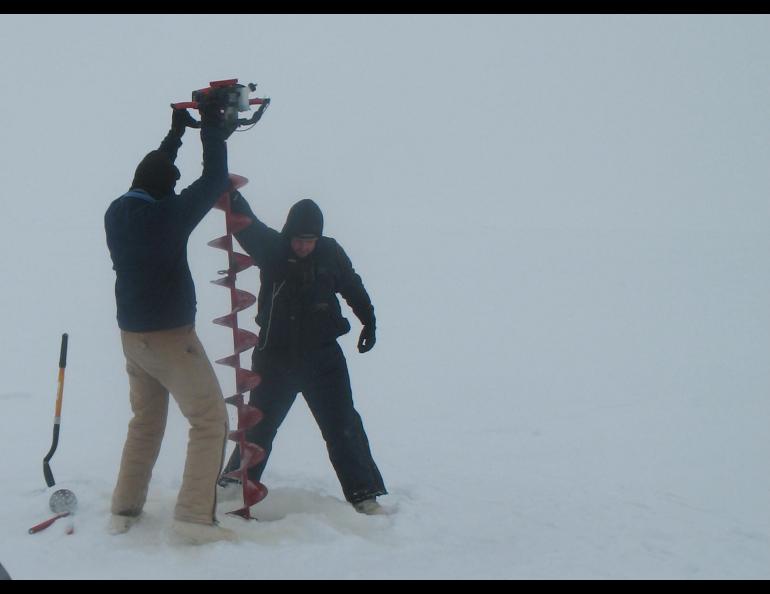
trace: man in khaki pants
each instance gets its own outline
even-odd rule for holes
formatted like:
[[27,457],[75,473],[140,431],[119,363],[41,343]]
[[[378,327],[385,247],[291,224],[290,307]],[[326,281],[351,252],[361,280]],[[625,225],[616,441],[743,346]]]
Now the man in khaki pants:
[[177,196],[173,191],[180,174],[174,163],[186,127],[198,125],[186,110],[174,110],[171,129],[157,150],[148,153],[138,166],[130,190],[112,202],[105,215],[105,231],[116,277],[117,318],[127,365],[133,418],[130,422],[112,502],[111,533],[126,533],[139,517],[145,503],[152,472],[159,453],[166,423],[170,393],[191,425],[183,480],[175,508],[174,531],[186,541],[194,544],[235,539],[233,532],[216,525],[216,485],[222,466],[229,421],[220,386],[210,362],[194,330],[196,307],[195,290],[186,255],[188,236],[229,186],[226,140],[232,130],[224,123],[219,106],[201,106],[201,139],[203,150],[203,175]]
[[213,524],[215,517],[215,484],[221,470],[227,430],[227,413],[218,380],[192,325],[175,329],[143,333],[121,331],[122,343],[127,362],[126,368],[129,378],[131,404],[134,416],[129,425],[117,486],[113,494],[112,511],[122,518],[136,518],[144,505],[153,466],[159,453],[166,423],[170,391],[191,426],[184,475],[175,510],[176,520],[198,524]]

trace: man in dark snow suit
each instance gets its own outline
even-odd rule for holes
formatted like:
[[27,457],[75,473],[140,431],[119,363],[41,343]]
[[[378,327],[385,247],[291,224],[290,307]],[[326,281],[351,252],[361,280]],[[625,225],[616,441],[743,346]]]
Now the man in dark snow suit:
[[[281,233],[269,227],[256,217],[242,195],[236,191],[231,194],[233,211],[251,217],[252,224],[236,234],[236,239],[260,269],[257,323],[260,327],[258,344],[252,354],[252,369],[262,376],[262,381],[250,394],[249,404],[264,412],[264,418],[247,433],[247,440],[264,448],[269,457],[277,431],[300,391],[303,395],[322,433],[330,459],[341,485],[345,498],[361,513],[382,513],[376,497],[387,493],[380,473],[372,457],[368,440],[360,416],[354,407],[346,360],[336,339],[351,330],[350,322],[343,317],[336,293],[341,294],[363,325],[358,344],[359,353],[368,352],[375,344],[376,319],[370,298],[346,253],[333,238],[323,236],[323,217],[320,208],[311,199],[302,200],[293,205]],[[258,482],[267,464],[267,458],[248,471],[250,479]],[[237,448],[228,462],[225,473],[240,468],[240,456]],[[219,485],[226,486],[230,480],[222,479]]]
[[131,406],[134,416],[130,422],[113,497],[110,533],[125,533],[138,518],[144,506],[152,471],[159,453],[165,428],[170,393],[191,425],[184,474],[175,509],[173,527],[182,538],[195,544],[220,540],[233,540],[236,534],[217,525],[215,514],[217,482],[223,463],[229,419],[218,380],[194,328],[196,309],[195,289],[187,259],[187,242],[193,230],[229,186],[226,140],[230,133],[217,106],[201,107],[201,139],[203,151],[203,175],[178,195],[173,191],[180,174],[174,163],[186,127],[197,123],[185,110],[174,110],[171,130],[156,151],[149,152],[137,167],[130,191],[112,202],[104,216],[106,237],[116,276],[117,317],[129,381]]

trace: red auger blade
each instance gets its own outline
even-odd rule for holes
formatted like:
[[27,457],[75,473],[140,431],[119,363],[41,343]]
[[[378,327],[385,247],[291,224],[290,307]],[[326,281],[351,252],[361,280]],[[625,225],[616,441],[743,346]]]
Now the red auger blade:
[[232,235],[225,235],[209,242],[206,244],[212,247],[229,251],[232,251]]
[[235,349],[239,354],[255,346],[258,342],[258,336],[251,332],[239,328],[234,339]]
[[242,310],[247,308],[256,303],[256,297],[252,294],[242,290],[238,289],[234,289],[235,297],[235,304],[233,308],[234,313]]
[[244,369],[236,369],[236,392],[247,392],[257,387],[261,382],[262,377],[258,374]]
[[213,323],[227,327],[234,328],[235,324],[237,320],[237,312],[232,312],[226,315],[214,319]]
[[[228,433],[228,439],[237,443],[243,438],[245,438],[245,430],[241,429],[233,430]],[[223,475],[226,476],[228,475]]]
[[237,189],[244,186],[248,183],[248,179],[246,177],[238,175],[239,174],[230,173],[229,178],[232,189]]
[[239,408],[244,405],[244,398],[243,394],[236,394],[225,399],[225,403],[233,405]]
[[236,406],[238,417],[238,429],[227,434],[229,439],[236,442],[240,451],[241,465],[237,470],[224,474],[224,477],[240,481],[243,487],[243,508],[228,513],[251,520],[250,507],[264,498],[267,494],[267,488],[260,483],[248,480],[248,470],[265,459],[266,451],[256,444],[248,442],[246,432],[261,421],[263,414],[259,409],[245,404],[243,394],[257,387],[261,381],[261,376],[253,371],[241,368],[240,354],[258,344],[258,337],[255,333],[240,329],[238,325],[238,313],[253,305],[257,299],[253,294],[236,288],[236,274],[254,265],[253,259],[248,255],[233,251],[232,235],[251,225],[251,220],[248,216],[231,212],[230,191],[243,186],[248,182],[247,178],[234,174],[230,174],[230,190],[222,194],[215,206],[225,212],[227,234],[208,242],[209,246],[227,251],[229,270],[219,272],[223,276],[211,282],[230,290],[232,310],[227,314],[214,319],[214,323],[232,329],[234,353],[218,359],[216,363],[234,368],[236,376],[236,394],[225,399],[226,404]]
[[267,488],[261,483],[256,482],[249,480],[244,481],[245,503],[247,503],[249,507],[261,501],[267,494]]
[[256,519],[251,516],[249,507],[245,507],[232,511],[226,513],[230,515],[238,516],[247,520]]
[[238,425],[239,429],[244,429],[249,428],[259,423],[264,416],[263,412],[258,408],[248,405],[241,406],[238,411]]
[[254,261],[250,256],[236,252],[233,252],[229,255],[231,256],[230,269],[233,272],[237,273],[247,269],[254,265]]
[[240,352],[217,360],[215,362],[219,364],[225,365],[236,368],[240,367]]
[[252,443],[246,443],[244,447],[241,451],[241,465],[240,469],[243,473],[249,468],[258,464],[265,458],[266,454],[265,450],[256,444]]
[[234,277],[229,276],[224,276],[218,279],[212,280],[211,283],[228,288],[233,289],[235,288],[235,281]]
[[228,218],[228,223],[231,233],[237,233],[250,225],[251,225],[251,220],[248,216],[236,213],[231,213]]

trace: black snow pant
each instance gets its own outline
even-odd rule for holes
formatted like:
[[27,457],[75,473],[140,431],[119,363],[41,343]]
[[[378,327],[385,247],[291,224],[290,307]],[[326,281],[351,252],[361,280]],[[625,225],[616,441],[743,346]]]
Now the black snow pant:
[[[333,467],[336,473],[347,501],[354,503],[387,493],[380,473],[372,457],[368,440],[360,416],[354,407],[349,376],[345,357],[338,343],[333,342],[297,357],[290,357],[287,352],[269,353],[254,351],[252,369],[262,375],[262,382],[250,393],[249,404],[263,411],[264,418],[246,433],[247,440],[260,446],[266,451],[266,457],[261,463],[249,469],[249,480],[260,481],[268,460],[277,431],[291,408],[298,393],[302,393],[321,431]],[[230,472],[240,467],[239,451],[237,446],[223,472]]]
[[2,565],[1,563],[0,565],[0,580],[11,580],[11,578]]

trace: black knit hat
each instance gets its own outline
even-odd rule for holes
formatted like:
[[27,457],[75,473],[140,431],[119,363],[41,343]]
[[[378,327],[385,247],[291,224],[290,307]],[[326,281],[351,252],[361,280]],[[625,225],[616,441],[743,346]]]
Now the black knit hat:
[[176,182],[180,177],[180,172],[166,153],[159,150],[154,150],[147,154],[137,166],[131,188],[139,188],[146,191],[158,200],[166,197],[172,193]]
[[312,199],[303,199],[293,205],[290,210],[287,216],[286,222],[282,230],[282,234],[286,237],[291,238],[297,237],[304,238],[317,238],[321,236],[323,231],[323,215],[319,206]]

